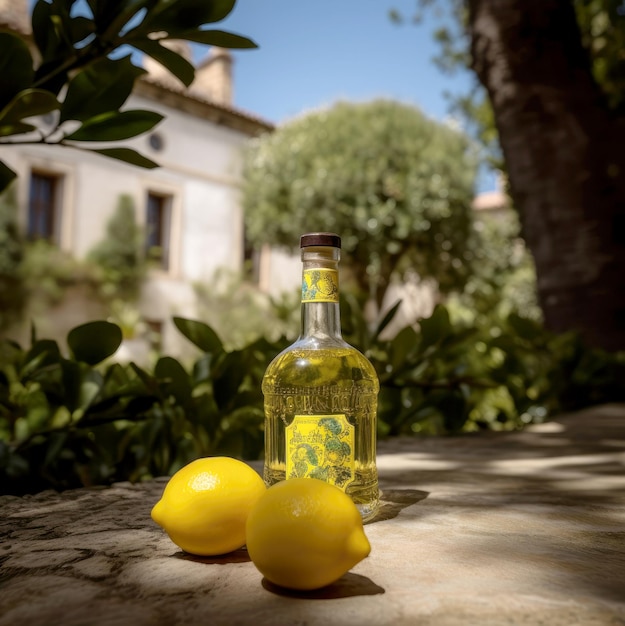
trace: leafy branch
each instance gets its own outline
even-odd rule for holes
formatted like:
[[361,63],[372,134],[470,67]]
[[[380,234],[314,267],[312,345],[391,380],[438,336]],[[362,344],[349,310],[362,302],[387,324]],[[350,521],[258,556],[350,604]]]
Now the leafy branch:
[[[32,37],[37,50],[33,56],[26,38],[14,33],[0,32],[0,47],[3,51],[0,61],[0,145],[47,144],[79,148],[146,168],[155,168],[158,164],[130,148],[88,148],[89,142],[117,142],[137,136],[150,130],[164,118],[161,114],[145,110],[121,110],[130,96],[136,80],[147,72],[132,62],[133,51],[152,57],[187,86],[194,82],[195,70],[191,63],[166,45],[170,39],[229,48],[253,48],[257,45],[247,37],[206,27],[224,19],[234,8],[236,0],[89,0],[85,4],[72,0],[37,0],[32,13]],[[0,160],[0,192],[8,186],[17,174]],[[45,131],[37,125],[37,117],[56,112],[58,116],[51,129]]]

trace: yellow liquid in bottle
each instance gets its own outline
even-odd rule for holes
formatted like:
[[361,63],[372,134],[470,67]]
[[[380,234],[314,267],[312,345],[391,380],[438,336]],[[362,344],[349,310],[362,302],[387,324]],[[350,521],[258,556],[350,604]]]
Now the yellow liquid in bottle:
[[365,521],[375,517],[379,504],[378,480],[376,465],[376,411],[379,386],[377,375],[372,365],[358,350],[346,344],[338,347],[324,347],[316,349],[299,348],[295,345],[278,355],[267,368],[262,385],[265,401],[265,455],[264,480],[268,486],[287,478],[287,451],[288,429],[290,425],[298,426],[297,420],[323,420],[325,415],[335,422],[346,421],[353,438],[353,475],[344,487],[345,492],[353,499]]

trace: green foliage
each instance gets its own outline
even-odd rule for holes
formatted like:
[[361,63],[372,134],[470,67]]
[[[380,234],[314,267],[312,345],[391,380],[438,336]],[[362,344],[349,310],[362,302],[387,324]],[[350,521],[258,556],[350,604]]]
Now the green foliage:
[[473,271],[467,282],[463,291],[452,295],[446,300],[446,304],[452,313],[452,317],[485,325],[491,324],[493,320],[503,320],[512,312],[531,319],[540,320],[542,316],[537,300],[536,287],[536,279],[533,261],[520,235],[520,225],[517,213],[508,207],[493,212],[481,211],[476,214],[472,246],[475,256]]
[[26,299],[26,293],[21,278],[20,269],[24,253],[24,243],[20,234],[17,222],[17,206],[14,187],[12,186],[0,195],[0,330],[4,329],[18,319],[24,310]]
[[[94,141],[118,141],[136,136],[149,130],[161,121],[163,115],[145,110],[120,110],[132,92],[134,81],[146,72],[133,64],[127,51],[137,51],[152,57],[188,86],[194,80],[194,68],[187,60],[162,44],[170,40],[181,40],[229,48],[252,48],[256,45],[246,37],[206,27],[222,20],[233,10],[236,0],[176,0],[88,0],[76,10],[76,3],[63,0],[37,0],[32,15],[32,33],[37,52],[33,56],[24,37],[14,33],[0,32],[0,48],[3,52],[0,62],[0,143],[48,143],[88,150],[146,168],[157,167],[156,163],[129,148],[90,148],[84,145]],[[31,118],[58,111],[57,124],[45,132],[37,127]],[[0,161],[0,190],[4,189],[17,174]]]
[[[589,54],[593,76],[605,96],[609,108],[617,115],[621,115],[625,109],[625,20],[622,0],[574,0],[574,5],[582,43]],[[436,29],[434,37],[440,46],[440,53],[434,60],[440,69],[451,74],[461,68],[471,68],[470,37],[466,27],[467,21],[467,3],[462,0],[450,0],[444,4],[435,0],[415,0],[414,22],[420,22],[424,11],[434,9],[440,14],[445,7],[448,19],[443,20],[442,26]],[[504,166],[500,151],[492,109],[485,91],[476,81],[468,94],[452,96],[453,109],[462,115],[472,128],[476,137],[485,148],[491,165],[501,170]],[[402,21],[404,15],[393,9],[389,17],[394,21]]]
[[[215,331],[201,321],[174,318],[175,326],[201,352],[188,368],[172,357],[161,356],[151,372],[132,364],[125,367],[110,360],[122,340],[120,328],[107,322],[94,322],[75,328],[68,334],[69,357],[54,340],[32,338],[31,347],[24,349],[10,340],[0,341],[0,493],[27,493],[51,487],[60,489],[125,480],[135,481],[172,473],[198,456],[224,454],[250,460],[261,456],[263,447],[263,402],[260,383],[269,361],[288,344],[284,339],[273,343],[261,338],[242,348],[227,350]],[[539,323],[512,314],[500,325],[491,327],[452,323],[446,309],[440,305],[429,318],[421,320],[418,328],[406,327],[389,341],[379,337],[397,310],[397,306],[371,331],[353,298],[342,299],[344,336],[371,358],[381,382],[378,417],[379,435],[443,434],[489,429],[510,429],[545,420],[554,413],[596,403],[625,400],[625,356],[587,349],[575,335],[555,336],[545,332]]]
[[284,345],[259,340],[241,350],[226,351],[212,329],[200,322],[175,318],[176,327],[203,352],[189,369],[170,356],[160,358],[151,373],[133,364],[124,366],[104,360],[113,355],[121,341],[121,331],[116,325],[105,322],[94,322],[75,328],[66,338],[72,355],[66,358],[55,341],[34,338],[31,347],[26,350],[8,339],[0,343],[0,486],[3,493],[25,493],[47,488],[64,489],[83,485],[106,484],[116,480],[136,480],[172,473],[194,458],[217,453],[249,459],[259,456],[263,444],[261,379],[268,362]]
[[378,413],[379,434],[383,435],[442,434],[489,429],[497,430],[518,428],[528,423],[542,421],[554,414],[592,404],[625,398],[625,354],[616,355],[589,349],[573,334],[558,336],[546,332],[539,323],[512,313],[504,320],[487,319],[480,324],[453,323],[446,308],[439,304],[430,317],[421,320],[418,328],[406,327],[391,340],[381,341],[380,336],[388,317],[373,332],[369,331],[357,304],[346,300],[341,309],[346,338],[364,352],[376,367],[381,385]]
[[328,109],[311,113],[283,125],[273,133],[259,138],[250,148],[245,165],[243,199],[248,237],[253,242],[292,247],[301,233],[323,229],[341,233],[346,261],[359,287],[380,301],[392,276],[409,266],[421,276],[435,278],[444,292],[456,288],[466,279],[471,252],[466,245],[471,225],[471,208],[476,170],[467,139],[458,131],[430,120],[416,108],[392,101],[378,100],[363,104],[339,103]]
[[115,212],[107,224],[105,236],[89,253],[88,259],[99,267],[103,274],[103,295],[109,299],[135,300],[146,271],[146,264],[142,256],[141,244],[142,240],[142,233],[136,222],[135,208],[133,198],[127,195],[121,195]]
[[621,0],[576,0],[574,4],[583,42],[591,57],[593,75],[601,87],[612,110],[621,114],[625,111],[625,56],[622,52],[625,48],[625,15],[623,11],[623,4]]
[[296,290],[292,294],[286,293],[279,298],[274,298],[243,280],[239,275],[220,269],[211,281],[196,284],[195,288],[199,318],[206,321],[219,335],[228,349],[241,348],[263,337],[273,342],[283,337],[294,339],[300,327],[300,295]]
[[20,273],[22,283],[27,295],[29,314],[36,315],[62,300],[66,289],[71,286],[80,284],[95,289],[99,283],[97,275],[91,265],[77,260],[70,254],[60,249],[55,245],[45,240],[40,239],[28,243],[25,247]]

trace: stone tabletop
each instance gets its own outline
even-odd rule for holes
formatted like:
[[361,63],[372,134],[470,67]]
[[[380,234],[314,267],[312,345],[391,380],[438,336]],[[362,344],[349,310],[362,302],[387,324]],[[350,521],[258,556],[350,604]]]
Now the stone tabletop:
[[92,626],[263,625],[524,626],[610,626],[625,625],[625,405],[607,405],[564,416],[521,432],[481,434],[447,438],[396,439],[379,443],[379,468],[384,501],[379,517],[364,527],[372,545],[371,555],[335,584],[321,591],[305,593],[287,592],[265,582],[243,549],[221,558],[197,558],[182,553],[150,519],[150,510],[164,489],[165,479],[138,485],[118,484],[110,488],[47,492],[26,498],[0,497],[0,626]]

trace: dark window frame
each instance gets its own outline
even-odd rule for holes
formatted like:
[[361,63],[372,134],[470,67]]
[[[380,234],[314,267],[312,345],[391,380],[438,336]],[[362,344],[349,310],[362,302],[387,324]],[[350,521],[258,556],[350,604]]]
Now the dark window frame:
[[60,196],[63,177],[59,174],[33,169],[30,174],[27,224],[26,228],[27,238],[31,240],[42,239],[59,244],[61,211]]
[[148,190],[146,201],[146,221],[145,250],[146,258],[150,261],[156,262],[160,268],[166,271],[171,268],[170,255],[171,231],[173,196]]

